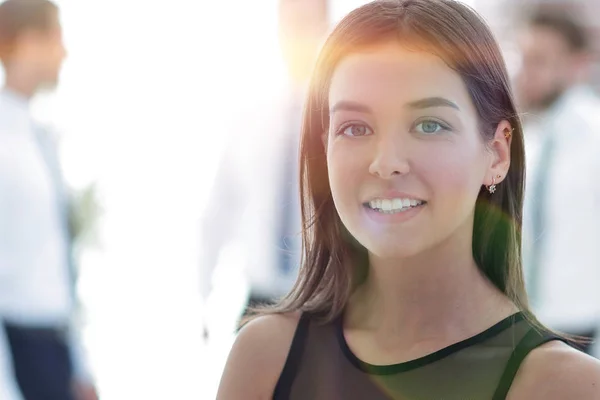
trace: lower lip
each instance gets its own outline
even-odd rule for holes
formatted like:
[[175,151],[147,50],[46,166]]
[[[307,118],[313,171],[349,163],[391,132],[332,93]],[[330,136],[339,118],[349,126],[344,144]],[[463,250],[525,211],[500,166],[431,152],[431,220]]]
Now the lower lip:
[[377,222],[390,223],[399,223],[407,221],[416,216],[425,206],[425,203],[416,207],[412,207],[406,211],[402,211],[394,213],[383,213],[372,209],[367,206],[363,206],[366,213],[369,218]]

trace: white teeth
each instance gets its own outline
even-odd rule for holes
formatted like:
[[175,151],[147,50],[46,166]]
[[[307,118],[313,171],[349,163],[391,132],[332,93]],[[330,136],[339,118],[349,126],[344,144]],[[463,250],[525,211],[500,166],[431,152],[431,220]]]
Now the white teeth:
[[381,209],[384,211],[392,211],[392,201],[387,199],[383,199],[382,201],[381,199]]
[[380,212],[387,213],[403,212],[411,208],[422,204],[423,202],[419,200],[411,199],[406,199],[396,198],[394,199],[375,199],[369,202],[369,207]]

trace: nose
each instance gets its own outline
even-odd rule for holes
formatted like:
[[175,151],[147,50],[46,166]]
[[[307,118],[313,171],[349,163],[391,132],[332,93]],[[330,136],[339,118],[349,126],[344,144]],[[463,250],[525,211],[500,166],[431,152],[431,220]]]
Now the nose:
[[401,133],[393,132],[392,133],[380,135],[375,147],[375,153],[369,168],[370,173],[382,179],[389,179],[393,177],[407,174],[410,170],[409,162],[407,156],[408,152],[406,140]]

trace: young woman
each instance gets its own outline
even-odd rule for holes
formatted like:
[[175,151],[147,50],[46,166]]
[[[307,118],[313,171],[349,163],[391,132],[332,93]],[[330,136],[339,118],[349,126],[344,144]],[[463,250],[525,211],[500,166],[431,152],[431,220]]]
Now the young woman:
[[218,399],[600,399],[600,362],[574,349],[538,323],[529,310],[521,270],[520,232],[524,174],[523,137],[501,53],[489,29],[473,10],[452,0],[398,0],[373,2],[350,13],[329,36],[317,63],[306,107],[301,152],[304,260],[298,281],[291,294],[275,308],[266,310],[242,329],[232,349],[219,389]]

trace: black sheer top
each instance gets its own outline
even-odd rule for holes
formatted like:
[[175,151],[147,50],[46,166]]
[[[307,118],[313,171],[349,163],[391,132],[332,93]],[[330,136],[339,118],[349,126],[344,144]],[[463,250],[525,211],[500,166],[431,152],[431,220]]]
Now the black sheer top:
[[531,350],[549,341],[562,339],[548,332],[540,332],[532,327],[522,313],[517,313],[501,321],[479,334],[418,359],[393,365],[372,365],[358,359],[349,348],[344,337],[341,317],[332,323],[324,325],[313,322],[308,314],[302,315],[295,333],[287,360],[274,392],[274,400],[330,400],[339,399],[350,400],[357,399],[380,400],[455,400],[504,399],[522,361]]

